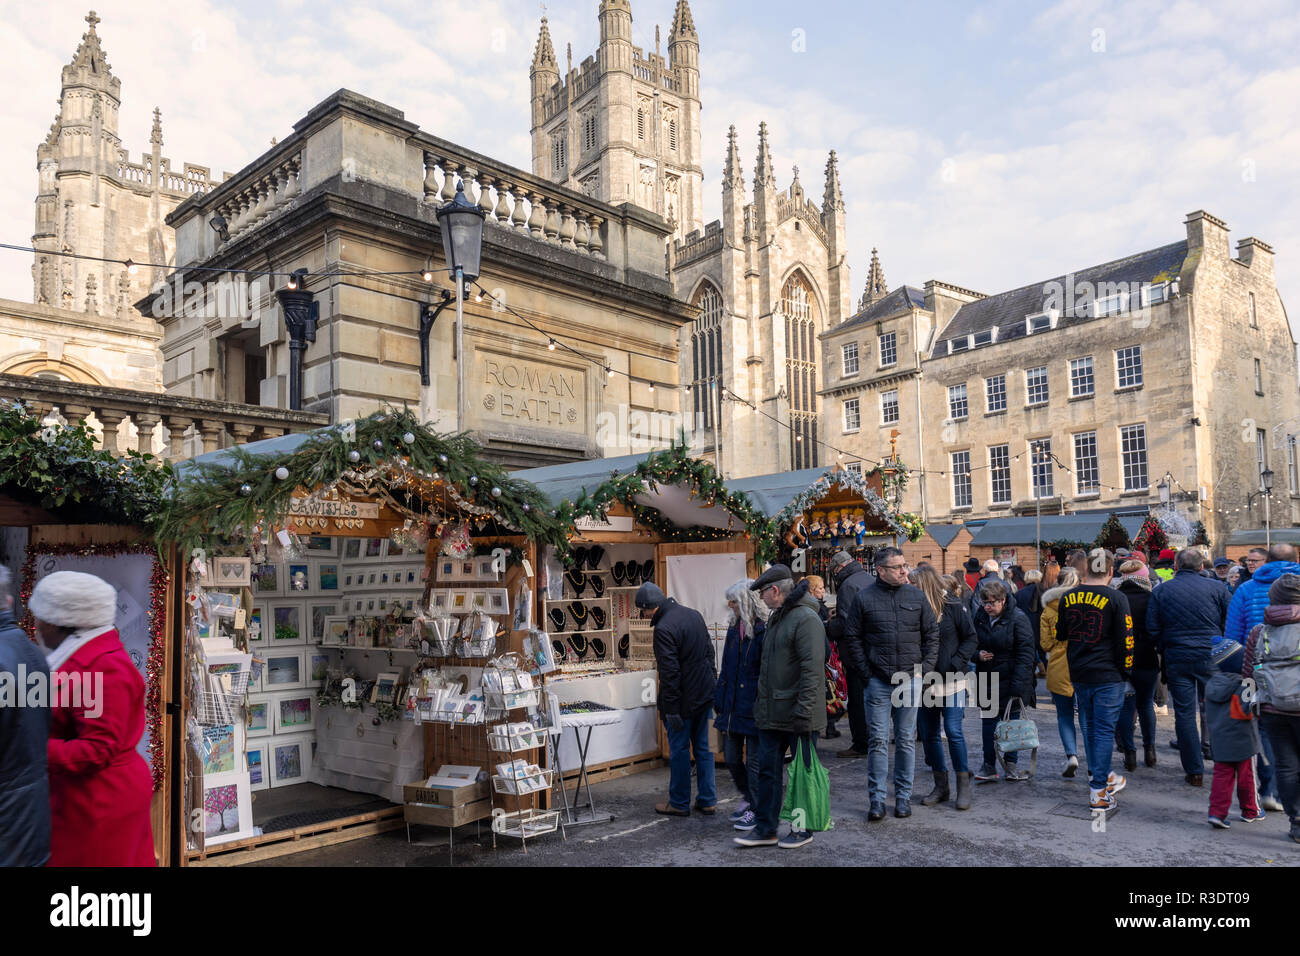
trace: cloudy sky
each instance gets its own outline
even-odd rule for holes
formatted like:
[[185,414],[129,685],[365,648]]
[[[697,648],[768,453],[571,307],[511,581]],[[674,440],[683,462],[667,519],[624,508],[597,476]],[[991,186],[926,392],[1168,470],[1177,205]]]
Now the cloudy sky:
[[[768,122],[779,185],[787,187],[795,163],[808,194],[819,200],[826,152],[835,147],[841,159],[856,302],[873,246],[878,247],[890,286],[936,278],[991,294],[1183,238],[1185,214],[1201,207],[1228,221],[1234,242],[1252,234],[1277,248],[1279,285],[1294,322],[1300,319],[1300,69],[1300,10],[1291,0],[1215,3],[1097,0],[884,3],[697,0],[692,10],[701,40],[706,219],[717,218],[727,126],[735,123],[751,180],[758,123]],[[122,85],[121,136],[135,159],[148,147],[152,108],[162,108],[166,156],[223,171],[240,169],[330,92],[345,86],[395,106],[425,130],[518,166],[530,166],[528,71],[542,6],[526,0],[446,0],[411,2],[97,0],[103,46]],[[35,150],[55,115],[60,73],[85,29],[86,3],[0,1],[0,22],[8,51],[1,66],[0,241],[29,243],[36,187]],[[576,63],[596,50],[598,1],[555,2],[546,7],[561,64],[570,41]],[[634,39],[652,50],[656,23],[662,25],[665,48],[675,0],[633,0]],[[0,251],[0,297],[31,300],[30,254]]]

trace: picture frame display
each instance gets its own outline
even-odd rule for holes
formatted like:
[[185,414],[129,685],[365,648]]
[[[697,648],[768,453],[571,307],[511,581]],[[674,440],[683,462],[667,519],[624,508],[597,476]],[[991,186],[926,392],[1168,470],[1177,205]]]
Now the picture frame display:
[[381,672],[376,675],[376,679],[371,696],[371,703],[377,703],[395,704],[397,697],[398,686],[402,676],[400,672]]
[[314,642],[323,642],[325,621],[339,614],[339,606],[336,602],[326,604],[313,604],[309,607],[311,623],[310,639]]
[[249,744],[245,754],[245,764],[248,775],[250,791],[254,792],[266,789],[270,786],[267,760],[268,744],[264,741],[256,743]]
[[329,654],[312,649],[308,649],[306,656],[305,683],[308,688],[318,687],[326,680],[330,659]]
[[271,715],[270,702],[268,698],[250,698],[245,714],[245,725],[247,737],[251,739],[256,737],[269,736],[273,731]]
[[305,639],[302,628],[302,605],[291,604],[289,605],[272,605],[272,630],[269,646],[277,647],[304,643]]
[[304,688],[306,684],[306,649],[278,649],[266,653],[267,664],[263,684],[267,692]]
[[315,692],[310,689],[277,695],[273,699],[272,714],[276,735],[310,731],[314,730],[315,706]]
[[305,735],[277,738],[268,744],[268,763],[270,786],[275,787],[307,782],[310,778],[312,762],[312,737]]
[[206,775],[203,784],[203,816],[205,848],[252,836],[252,814],[250,786],[248,776],[241,772]]
[[344,539],[343,549],[343,557],[346,559],[356,559],[360,557],[361,553],[362,539],[353,537]]
[[306,593],[310,590],[311,576],[311,567],[307,564],[289,564],[286,579],[286,593]]
[[335,591],[339,590],[339,565],[334,562],[321,562],[316,565],[317,573],[317,589],[320,592]]
[[280,570],[278,565],[274,563],[265,563],[257,566],[254,575],[254,589],[256,594],[276,594],[279,588],[279,582]]
[[304,547],[309,557],[336,557],[338,553],[338,539],[333,536],[307,536],[304,541]]
[[220,588],[238,588],[251,586],[251,560],[247,557],[233,557],[219,556],[212,559],[212,580],[209,586]]
[[343,646],[348,644],[349,626],[349,618],[346,614],[327,617],[323,623],[322,646]]
[[234,723],[214,726],[201,727],[203,739],[201,754],[204,776],[220,774],[234,774],[238,768],[238,759],[244,748],[243,720]]

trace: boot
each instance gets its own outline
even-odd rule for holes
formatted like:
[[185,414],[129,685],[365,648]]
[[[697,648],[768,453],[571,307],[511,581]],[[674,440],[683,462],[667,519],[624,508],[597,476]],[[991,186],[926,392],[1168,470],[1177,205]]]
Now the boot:
[[1147,767],[1155,767],[1157,764],[1157,753],[1154,745],[1144,745],[1144,762]]
[[1136,750],[1124,750],[1124,766],[1126,770],[1131,772],[1137,770],[1137,757]]
[[957,792],[955,805],[957,810],[967,810],[971,808],[972,797],[971,776],[969,772],[956,774]]
[[934,780],[934,789],[920,801],[922,805],[929,807],[949,800],[951,795],[949,785],[948,773],[935,770],[933,774]]

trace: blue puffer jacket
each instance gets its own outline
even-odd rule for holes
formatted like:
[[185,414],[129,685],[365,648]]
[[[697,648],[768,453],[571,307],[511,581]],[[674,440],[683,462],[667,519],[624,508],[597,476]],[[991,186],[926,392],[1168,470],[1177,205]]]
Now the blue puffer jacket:
[[734,623],[729,628],[715,691],[714,708],[717,715],[715,725],[719,732],[758,736],[753,713],[758,687],[761,666],[762,644],[765,627],[764,622],[756,620],[753,634],[749,634],[742,640],[739,635],[738,625]]
[[1217,579],[1207,579],[1195,571],[1185,569],[1177,572],[1174,577],[1153,589],[1147,606],[1146,629],[1151,642],[1162,651],[1166,663],[1208,656],[1213,642],[1222,635],[1231,597],[1228,587]]
[[1263,622],[1265,611],[1269,603],[1268,591],[1273,582],[1284,574],[1300,574],[1300,563],[1276,561],[1264,564],[1253,573],[1251,579],[1240,584],[1232,596],[1224,633],[1225,638],[1236,640],[1244,646],[1250,631],[1254,626]]

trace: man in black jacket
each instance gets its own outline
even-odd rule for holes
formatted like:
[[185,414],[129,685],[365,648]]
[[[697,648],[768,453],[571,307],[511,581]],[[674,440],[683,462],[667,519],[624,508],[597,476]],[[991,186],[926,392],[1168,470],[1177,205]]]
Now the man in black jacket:
[[667,730],[670,749],[670,775],[669,802],[656,805],[656,813],[677,816],[690,816],[691,760],[693,750],[697,776],[696,809],[707,815],[716,813],[715,767],[708,736],[709,721],[717,679],[714,649],[704,620],[698,611],[678,604],[653,583],[645,582],[636,593],[634,603],[643,613],[652,612],[653,642],[659,680],[658,707]]
[[[872,576],[846,552],[838,551],[831,558],[831,566],[836,588],[836,600],[837,616],[831,619],[827,627],[827,636],[838,648],[841,661],[847,665],[846,652],[840,645],[843,635],[843,614],[858,592],[874,583]],[[865,757],[868,753],[869,736],[865,707],[865,683],[853,668],[846,668],[848,716],[851,736],[851,746],[838,752],[837,756],[843,758]]]
[[937,618],[921,590],[907,581],[907,564],[900,549],[887,546],[876,553],[877,583],[858,592],[848,607],[837,611],[844,617],[842,651],[848,654],[846,665],[867,683],[866,706],[870,736],[868,762],[869,821],[883,821],[888,767],[887,745],[892,717],[895,742],[895,817],[911,816],[910,801],[913,779],[917,713],[920,697],[920,676],[935,669],[939,646]]
[[42,681],[48,691],[48,671],[44,657],[40,650],[15,623],[13,611],[12,578],[7,568],[0,564],[0,672],[13,682],[14,700],[0,699],[0,867],[43,866],[49,858],[50,810],[46,755],[49,732],[50,711],[48,706],[25,706],[29,688]]

